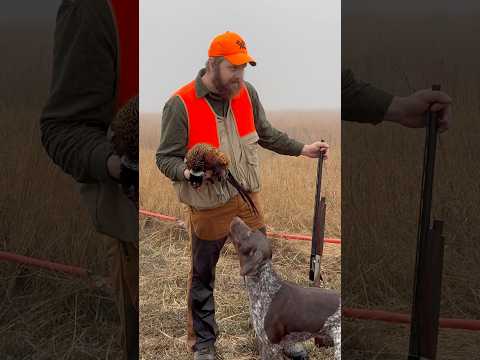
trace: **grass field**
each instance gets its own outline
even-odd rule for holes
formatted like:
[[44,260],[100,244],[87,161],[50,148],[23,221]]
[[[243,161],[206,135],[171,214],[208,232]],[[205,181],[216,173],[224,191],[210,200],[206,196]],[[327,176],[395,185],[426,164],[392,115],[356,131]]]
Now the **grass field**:
[[[474,16],[457,17],[448,15],[417,17],[399,15],[386,17],[366,13],[360,17],[342,18],[342,54],[343,66],[352,68],[357,77],[398,95],[405,95],[437,83],[454,99],[451,129],[440,137],[437,149],[432,215],[436,219],[444,220],[445,254],[441,306],[441,317],[480,319],[480,281],[477,270],[480,266],[478,198],[480,198],[479,177],[479,144],[480,126],[478,119],[480,96],[478,64],[480,60],[479,51],[468,44],[480,30],[479,24]],[[424,131],[401,128],[393,124],[383,124],[376,126],[342,123],[342,296],[345,306],[382,309],[405,313],[410,312],[423,155]],[[409,327],[369,321],[344,321],[342,329],[344,353],[347,359],[406,359],[408,349]],[[438,360],[480,359],[480,332],[441,330],[438,345]]]
[[[141,351],[144,359],[189,359],[191,355],[186,350],[186,287],[190,261],[188,234],[178,226],[141,218],[140,300],[141,304]],[[262,199],[268,227],[273,230],[311,234],[316,171],[316,160],[281,156],[262,149],[261,156]],[[221,333],[217,346],[223,359],[258,359],[252,330],[248,324],[248,301],[239,272],[238,259],[232,244],[228,244],[223,250],[217,269],[215,292],[216,304],[216,316]],[[324,138],[331,146],[330,158],[325,162],[322,185],[327,201],[326,236],[339,238],[341,229],[340,222],[340,126],[338,113],[320,112],[283,112],[268,114],[272,124],[297,139],[307,143]],[[169,180],[161,174],[155,164],[155,153],[159,140],[160,115],[146,114],[141,117],[141,153],[140,203],[143,208],[185,219],[184,210],[176,198]],[[273,263],[276,270],[286,279],[307,286],[310,244],[281,240],[273,240]],[[326,245],[323,263],[323,270],[327,287],[340,290],[340,248],[335,245]],[[317,350],[311,342],[307,342],[312,359],[330,359],[333,355],[332,349]]]
[[[0,47],[10,50],[2,53],[0,79],[0,118],[2,122],[0,133],[2,148],[0,159],[2,166],[0,181],[0,250],[88,268],[96,275],[104,275],[107,270],[105,246],[107,239],[95,233],[85,209],[81,204],[75,183],[49,160],[40,143],[39,117],[48,92],[53,33],[53,27],[42,25],[15,27],[0,24],[1,33],[9,36],[0,36]],[[16,265],[1,261],[0,269],[0,359],[119,359],[118,334],[118,320],[115,306],[109,294],[89,288],[85,281],[46,271]]]
[[[375,128],[356,124],[342,124],[347,131],[341,145],[349,145],[348,157],[343,156],[343,188],[344,210],[341,215],[340,125],[336,113],[285,112],[269,114],[275,126],[306,142],[323,138],[331,144],[330,158],[324,168],[324,188],[328,203],[326,237],[342,237],[343,273],[340,281],[340,247],[326,245],[323,263],[327,286],[350,293],[348,306],[388,309],[408,313],[410,306],[423,141],[423,133],[385,124]],[[473,44],[480,25],[476,20],[445,17],[443,23],[432,21],[434,29],[428,32],[419,31],[427,21],[408,22],[404,19],[383,19],[361,24],[361,35],[372,40],[367,43],[358,40],[356,31],[343,31],[343,38],[349,40],[342,51],[344,60],[360,77],[402,96],[437,81],[454,99],[454,126],[440,140],[436,175],[435,216],[446,221],[445,233],[446,243],[441,315],[447,317],[480,319],[480,264],[478,200],[480,196],[479,139],[479,57]],[[38,119],[47,96],[53,29],[41,27],[14,28],[15,36],[0,37],[0,48],[7,49],[0,60],[1,175],[0,180],[0,249],[88,268],[96,274],[106,274],[105,238],[95,233],[71,179],[51,163],[41,146]],[[118,319],[111,297],[102,291],[90,289],[82,280],[0,261],[0,353],[2,359],[118,359]],[[143,359],[188,359],[185,341],[186,282],[189,265],[188,236],[182,228],[141,217],[141,343]],[[309,159],[278,156],[265,151],[261,155],[264,206],[269,227],[274,230],[309,234],[311,229],[316,161]],[[257,359],[253,333],[248,324],[248,306],[233,248],[229,244],[224,250],[217,271],[217,317],[222,334],[217,346],[225,359]],[[343,325],[343,340],[350,359],[404,359],[408,345],[408,327],[368,321],[347,321]],[[154,155],[159,139],[159,115],[143,115],[141,127],[141,207],[184,219],[184,210],[176,200],[169,181],[155,168]],[[307,285],[309,244],[274,240],[274,266],[285,279]],[[480,338],[479,333],[455,330],[441,330],[439,341],[439,360],[480,359]],[[329,359],[332,350],[316,351],[309,342],[313,359]],[[9,34],[12,29],[1,25],[1,34]],[[349,227],[350,215],[360,216]],[[437,32],[434,42],[429,40],[433,30]],[[378,169],[383,169],[386,177],[378,177]],[[354,226],[361,223],[369,227]]]

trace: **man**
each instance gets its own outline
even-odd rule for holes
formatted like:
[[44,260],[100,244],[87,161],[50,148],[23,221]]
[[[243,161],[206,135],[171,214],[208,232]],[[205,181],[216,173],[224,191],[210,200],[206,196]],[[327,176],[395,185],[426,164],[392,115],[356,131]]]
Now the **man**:
[[[200,70],[196,79],[178,90],[166,103],[163,111],[161,140],[156,155],[157,167],[173,181],[180,201],[188,205],[192,246],[191,258],[192,264],[188,286],[188,344],[197,360],[215,359],[214,344],[219,331],[215,320],[213,291],[216,264],[229,231],[229,225],[234,216],[239,216],[253,229],[266,230],[259,200],[260,186],[257,149],[259,145],[280,154],[295,156],[302,155],[317,159],[322,153],[327,155],[328,144],[319,141],[306,145],[273,128],[268,121],[256,91],[251,84],[243,80],[246,64],[256,65],[255,61],[248,53],[246,43],[237,33],[227,32],[214,38],[209,48],[206,69]],[[240,198],[236,189],[226,182],[217,181],[212,184],[207,182],[198,189],[194,189],[189,183],[190,171],[184,162],[185,153],[197,143],[208,143],[218,148],[231,159],[229,170],[250,195],[260,213],[254,214]],[[302,346],[298,345],[286,351],[287,357],[299,359],[306,359],[306,353]]]
[[50,94],[41,117],[42,142],[51,159],[80,184],[80,191],[98,231],[110,236],[109,255],[112,271],[111,275],[122,328],[122,346],[125,359],[138,359],[138,210],[123,192],[119,179],[125,179],[129,169],[115,152],[107,133],[110,123],[121,107],[138,94],[138,1],[106,0],[64,0],[59,8],[55,33],[54,54]]
[[446,131],[450,125],[450,116],[452,99],[445,93],[441,91],[435,91],[428,89],[421,90],[405,97],[394,96],[365,82],[356,80],[351,70],[347,69],[342,72],[342,120],[361,122],[366,122],[377,124],[383,121],[388,121],[412,128],[419,128],[425,126],[425,113],[431,104],[433,104],[431,110],[439,113],[438,123],[439,131],[442,132]]

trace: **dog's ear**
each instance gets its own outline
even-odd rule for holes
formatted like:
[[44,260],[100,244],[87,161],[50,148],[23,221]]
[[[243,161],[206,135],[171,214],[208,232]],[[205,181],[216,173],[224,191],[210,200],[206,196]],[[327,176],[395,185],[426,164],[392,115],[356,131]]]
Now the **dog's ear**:
[[229,233],[227,237],[227,242],[230,241],[235,245],[236,244],[238,244],[238,241],[235,236],[232,235],[232,233]]

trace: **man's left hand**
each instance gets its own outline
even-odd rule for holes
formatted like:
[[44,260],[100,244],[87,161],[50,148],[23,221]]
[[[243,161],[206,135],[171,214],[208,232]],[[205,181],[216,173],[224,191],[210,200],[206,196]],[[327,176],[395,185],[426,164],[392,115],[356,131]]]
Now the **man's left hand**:
[[319,158],[322,153],[323,155],[325,160],[326,159],[328,158],[328,154],[329,146],[326,142],[320,141],[318,141],[308,145],[304,145],[303,149],[302,150],[301,155],[312,158]]
[[447,94],[441,91],[432,90],[428,89],[424,89],[416,92],[406,97],[399,97],[395,96],[385,114],[384,120],[396,122],[406,127],[413,128],[418,128],[425,127],[425,113],[430,107],[430,111],[438,113],[438,126],[439,132],[444,132],[450,127],[451,121],[450,115],[452,100]]

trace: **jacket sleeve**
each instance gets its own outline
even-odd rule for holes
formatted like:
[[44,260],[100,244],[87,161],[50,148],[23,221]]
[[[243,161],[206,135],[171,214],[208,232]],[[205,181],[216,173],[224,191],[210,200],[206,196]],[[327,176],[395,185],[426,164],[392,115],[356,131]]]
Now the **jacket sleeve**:
[[156,153],[156,162],[157,166],[164,175],[174,181],[180,181],[185,180],[184,173],[186,166],[184,159],[188,142],[188,122],[185,108],[181,100],[176,95],[168,100],[164,107],[162,115],[161,136],[159,146]]
[[78,1],[64,0],[58,11],[55,31],[52,76],[49,97],[41,115],[40,124],[42,144],[53,161],[78,181],[91,183],[103,181],[109,177],[106,165],[107,158],[112,154],[113,148],[107,138],[107,131],[114,113],[116,81],[116,65],[117,57],[116,32],[112,14],[106,1],[88,0]]
[[377,124],[383,120],[384,115],[392,101],[394,96],[363,81],[356,80],[352,71],[348,69],[342,70],[341,81],[341,112],[342,120]]
[[299,156],[303,148],[304,144],[296,140],[291,138],[285,133],[273,127],[267,119],[264,109],[261,103],[257,92],[253,86],[246,81],[246,85],[252,102],[256,130],[259,136],[259,145],[267,149],[283,155]]

